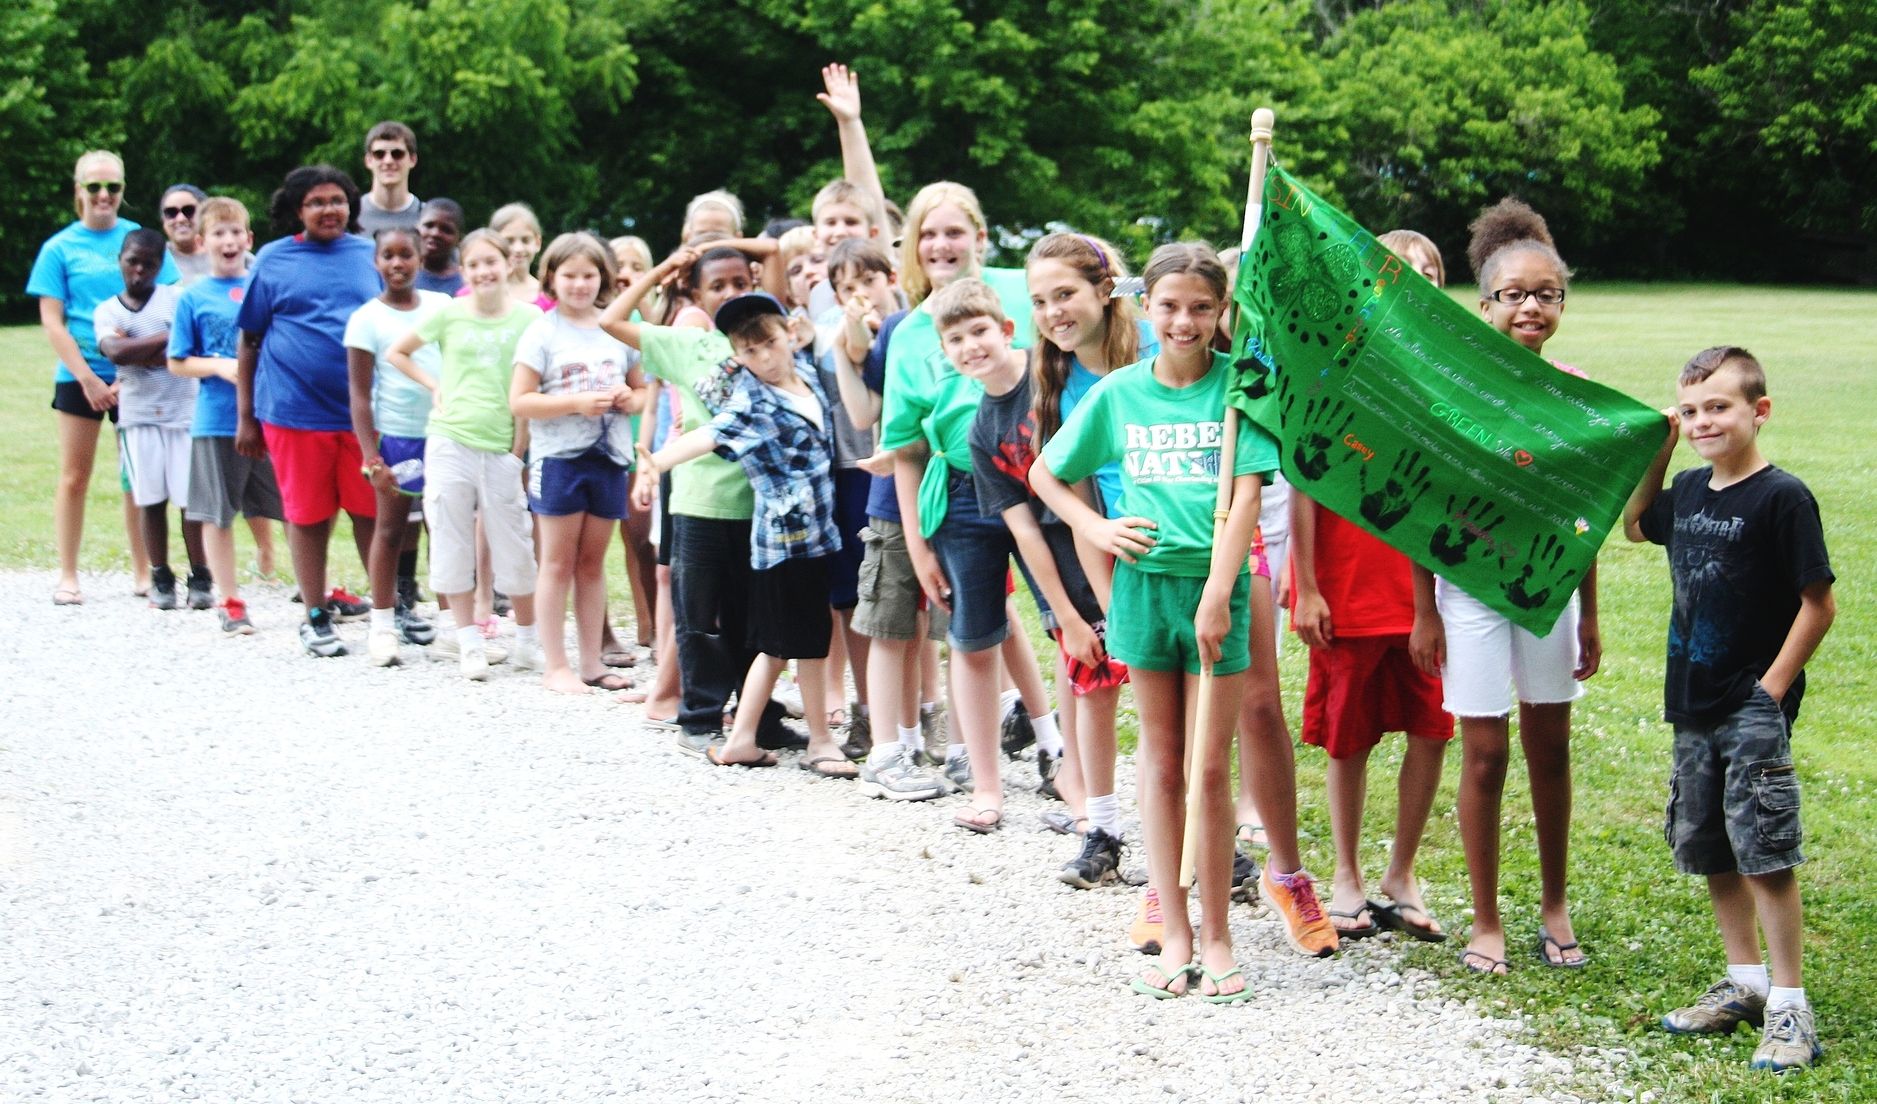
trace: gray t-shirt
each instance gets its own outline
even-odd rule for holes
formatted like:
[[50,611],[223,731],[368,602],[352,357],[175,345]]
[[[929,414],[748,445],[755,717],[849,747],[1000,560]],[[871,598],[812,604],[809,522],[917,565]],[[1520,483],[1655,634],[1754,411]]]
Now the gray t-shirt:
[[[118,367],[120,427],[155,425],[188,430],[193,415],[198,383],[195,378],[175,376],[165,367]],[[106,300],[97,307],[93,323],[100,338],[117,331],[132,339],[168,333],[182,289],[175,285],[156,285],[149,300],[138,310],[132,310],[118,294]]]
[[403,207],[394,211],[388,211],[377,206],[372,199],[370,193],[361,193],[358,220],[362,235],[369,238],[379,230],[394,227],[415,231],[420,220],[422,201],[413,194]]
[[[582,327],[569,322],[556,310],[541,315],[524,331],[515,348],[514,361],[539,373],[541,393],[552,395],[608,390],[624,382],[637,359],[634,350],[597,327]],[[530,460],[576,457],[598,444],[611,460],[629,468],[635,456],[630,416],[618,411],[596,416],[573,414],[547,419],[530,419]]]

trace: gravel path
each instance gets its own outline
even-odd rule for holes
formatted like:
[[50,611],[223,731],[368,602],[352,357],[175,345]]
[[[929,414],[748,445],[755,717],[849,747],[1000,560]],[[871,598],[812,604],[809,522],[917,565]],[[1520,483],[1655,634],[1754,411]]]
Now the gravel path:
[[[715,771],[636,731],[636,708],[550,695],[504,667],[480,687],[407,648],[403,669],[302,658],[290,628],[294,611],[277,590],[250,594],[259,636],[221,640],[211,613],[147,611],[120,577],[87,577],[88,606],[55,610],[49,574],[5,574],[0,589],[18,648],[5,665],[0,768],[0,1096],[10,1100],[161,1101],[1109,1101],[1172,1098],[1426,1101],[1576,1099],[1564,1086],[1614,1087],[1620,1054],[1558,1056],[1530,1045],[1518,1021],[1484,1019],[1465,1001],[1473,987],[1406,969],[1386,941],[1315,962],[1285,950],[1274,919],[1237,906],[1232,928],[1257,999],[1238,1008],[1140,999],[1123,988],[1142,962],[1123,941],[1137,890],[1076,892],[1053,881],[1066,841],[1034,830],[1037,798],[1013,794],[1007,831],[980,839],[948,826],[958,799],[906,806],[871,801],[795,770]],[[364,627],[341,632],[362,654]]]

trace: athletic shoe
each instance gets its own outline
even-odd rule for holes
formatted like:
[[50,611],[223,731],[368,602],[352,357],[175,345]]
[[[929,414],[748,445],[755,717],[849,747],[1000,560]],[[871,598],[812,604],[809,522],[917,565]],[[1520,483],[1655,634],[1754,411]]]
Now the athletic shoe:
[[1326,957],[1339,950],[1339,937],[1318,900],[1311,877],[1302,869],[1291,875],[1279,875],[1267,865],[1260,880],[1263,894],[1273,910],[1283,919],[1287,941],[1299,953],[1315,957]]
[[1255,906],[1258,900],[1258,885],[1261,873],[1257,863],[1248,855],[1234,851],[1231,900]]
[[1064,865],[1059,873],[1059,881],[1081,889],[1092,889],[1119,878],[1118,869],[1121,841],[1099,828],[1091,827],[1076,858]]
[[842,752],[851,762],[865,759],[872,747],[870,719],[868,715],[860,712],[855,703],[850,703],[848,707],[849,720],[846,729],[846,739],[842,746]]
[[513,613],[513,606],[509,596],[498,591],[493,593],[492,610],[496,617],[506,617]]
[[1818,1041],[1813,1011],[1809,1008],[1766,1008],[1763,1038],[1750,1063],[1751,1068],[1781,1072],[1791,1069],[1808,1067],[1823,1054]]
[[335,621],[348,622],[366,618],[372,610],[371,605],[342,588],[335,587],[329,594],[325,607]]
[[789,717],[799,719],[805,715],[805,709],[800,686],[792,680],[785,683],[779,682],[771,694],[771,700],[780,705]]
[[517,638],[509,651],[509,664],[519,670],[538,672],[545,671],[545,659],[538,640],[526,641]]
[[438,634],[432,622],[418,614],[410,605],[399,602],[394,615],[397,636],[404,642],[421,647],[432,644],[436,639]]
[[222,603],[218,611],[222,630],[226,635],[252,635],[255,629],[247,614],[245,602],[238,598],[228,598]]
[[207,610],[213,608],[215,604],[212,587],[212,582],[208,569],[198,566],[193,566],[187,580],[186,588],[187,592],[186,600],[188,608],[195,610]]
[[1764,1019],[1766,996],[1736,983],[1730,978],[1723,978],[1698,997],[1693,1005],[1671,1011],[1662,1017],[1662,1026],[1672,1034],[1731,1034],[1742,1021],[1760,1027]]
[[792,725],[778,718],[766,717],[759,725],[756,740],[758,748],[767,751],[797,751],[806,749],[809,741],[807,735]]
[[857,782],[858,792],[867,797],[911,801],[926,800],[938,797],[946,791],[937,779],[914,763],[906,750],[897,743],[874,751],[861,765]]
[[419,588],[416,578],[411,576],[399,576],[397,580],[397,603],[403,607],[413,607],[426,600]]
[[348,655],[348,650],[336,633],[330,617],[321,617],[316,621],[312,619],[302,620],[298,630],[301,643],[308,654],[322,658],[330,658]]
[[1053,754],[1039,746],[1037,752],[1037,764],[1039,783],[1036,792],[1043,797],[1054,800],[1062,800],[1056,787],[1055,780],[1060,770],[1061,758],[1059,754]]
[[399,634],[394,630],[372,628],[368,635],[368,657],[371,665],[381,667],[397,666],[400,662],[399,649]]
[[149,607],[160,610],[173,610],[177,608],[176,579],[171,569],[163,565],[152,568],[152,579],[149,598]]
[[1139,911],[1129,930],[1129,942],[1134,949],[1142,954],[1157,955],[1161,952],[1164,932],[1164,919],[1156,890],[1149,886],[1143,894]]
[[961,748],[955,756],[948,755],[942,767],[942,777],[953,792],[974,792],[974,787],[969,760],[968,752]]
[[1006,756],[1013,759],[1024,749],[1036,741],[1031,719],[1020,697],[1010,691],[1005,698],[1000,727],[1000,736],[1002,749]]
[[[709,750],[722,735],[721,731],[710,731],[698,733],[685,732],[672,721],[669,726],[677,730],[676,745],[681,752],[701,758],[705,758]],[[654,730],[669,723],[648,718],[644,723],[644,728]]]
[[478,645],[459,649],[458,662],[460,672],[465,678],[475,681],[483,681],[487,679],[489,665],[484,648]]
[[[455,660],[459,658],[459,646],[454,629],[437,634],[428,648],[429,653],[435,658],[443,660]],[[487,663],[491,665],[501,664],[508,659],[508,650],[499,642],[483,641],[483,650]]]

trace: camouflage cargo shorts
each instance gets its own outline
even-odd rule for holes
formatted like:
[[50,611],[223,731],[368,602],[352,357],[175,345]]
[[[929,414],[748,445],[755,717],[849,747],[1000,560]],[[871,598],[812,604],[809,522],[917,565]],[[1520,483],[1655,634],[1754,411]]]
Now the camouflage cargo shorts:
[[1800,788],[1791,755],[1789,725],[1778,704],[1756,683],[1750,698],[1725,719],[1709,726],[1675,726],[1674,762],[1664,832],[1678,870],[1688,874],[1707,875],[1735,872],[1748,875],[1770,874],[1803,863]]

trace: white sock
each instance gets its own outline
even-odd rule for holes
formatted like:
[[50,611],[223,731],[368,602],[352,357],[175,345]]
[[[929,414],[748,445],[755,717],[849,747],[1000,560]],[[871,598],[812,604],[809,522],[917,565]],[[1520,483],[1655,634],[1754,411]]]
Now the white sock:
[[948,765],[958,759],[965,757],[966,753],[966,748],[964,745],[955,743],[948,743],[946,748],[945,761]]
[[920,713],[922,718],[931,716],[937,712],[938,706],[936,702],[928,701],[920,703]]
[[1727,966],[1727,977],[1737,985],[1763,996],[1767,994],[1769,987],[1768,969],[1764,963],[1742,964],[1731,964]]
[[537,626],[533,624],[525,625],[518,624],[515,629],[515,637],[518,645],[527,646],[537,642]]
[[922,730],[918,725],[908,726],[896,725],[899,744],[910,752],[917,752],[923,747]]
[[1036,742],[1039,748],[1055,756],[1061,756],[1064,747],[1058,724],[1057,713],[1053,711],[1031,719]]
[[1770,986],[1766,1005],[1768,1010],[1785,1008],[1803,1011],[1809,1009],[1809,1004],[1803,987],[1786,987]]
[[1117,839],[1121,838],[1121,831],[1118,800],[1117,795],[1111,793],[1106,795],[1090,796],[1087,800],[1087,815],[1092,826]]
[[472,624],[467,627],[457,629],[456,634],[460,649],[465,650],[473,648],[478,650],[482,649],[482,638],[479,628]]
[[396,631],[395,608],[379,608],[373,607],[370,616],[370,622],[372,631]]
[[1009,713],[1013,709],[1015,704],[1021,701],[1021,692],[1013,688],[1000,692],[1000,715]]

